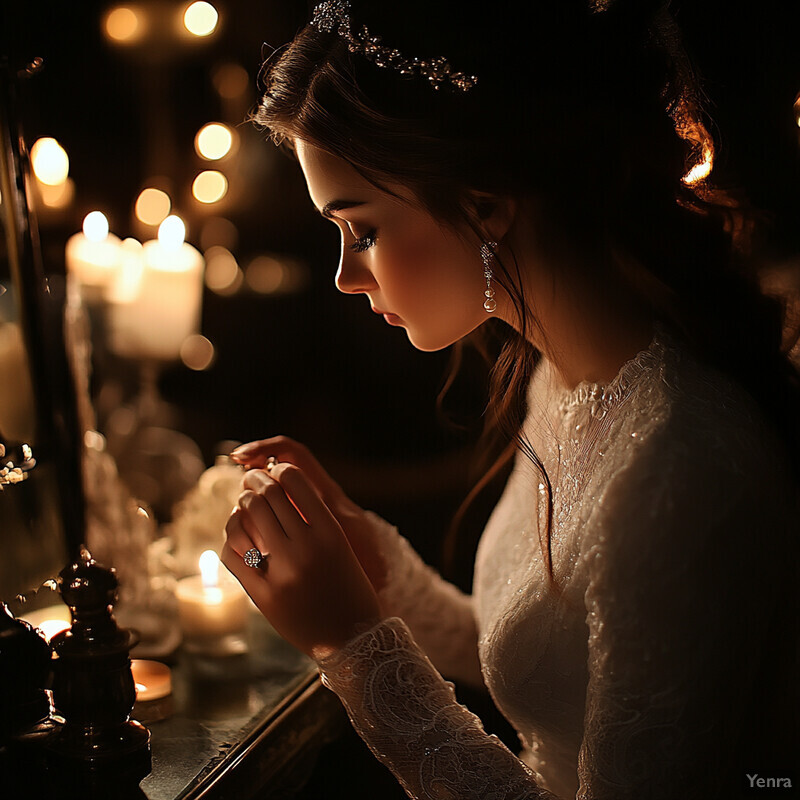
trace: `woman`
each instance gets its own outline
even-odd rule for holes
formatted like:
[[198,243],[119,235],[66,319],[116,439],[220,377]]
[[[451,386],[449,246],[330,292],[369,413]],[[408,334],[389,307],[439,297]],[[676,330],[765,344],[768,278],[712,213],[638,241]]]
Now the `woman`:
[[[797,380],[782,352],[780,308],[761,295],[734,245],[737,214],[702,181],[712,149],[700,119],[689,66],[660,2],[528,3],[523,21],[514,3],[495,3],[473,18],[463,5],[447,3],[360,4],[328,0],[315,8],[311,23],[267,63],[258,120],[296,154],[316,209],[340,228],[343,246],[335,284],[343,292],[366,295],[373,310],[404,329],[415,348],[436,351],[464,338],[493,318],[505,323],[505,344],[494,368],[492,413],[516,453],[513,472],[479,544],[473,595],[465,596],[426,567],[390,525],[355,506],[301,445],[280,437],[244,445],[233,456],[250,468],[228,528],[223,560],[281,634],[318,661],[325,684],[341,697],[358,732],[414,798],[734,797],[752,774],[791,766],[786,718],[793,646],[786,595],[792,584]],[[443,676],[487,687],[521,737],[518,759],[460,705]]]

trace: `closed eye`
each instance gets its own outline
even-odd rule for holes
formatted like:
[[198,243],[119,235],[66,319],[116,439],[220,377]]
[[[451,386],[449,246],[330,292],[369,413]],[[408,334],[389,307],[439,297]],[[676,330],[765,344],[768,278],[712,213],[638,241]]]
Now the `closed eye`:
[[375,243],[377,238],[375,228],[363,236],[356,238],[354,242],[347,246],[354,252],[359,253],[363,252],[372,247]]

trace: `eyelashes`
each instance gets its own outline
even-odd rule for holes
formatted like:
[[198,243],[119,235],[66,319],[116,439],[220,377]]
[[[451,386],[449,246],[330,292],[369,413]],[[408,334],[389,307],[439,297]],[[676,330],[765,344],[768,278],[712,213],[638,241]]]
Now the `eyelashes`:
[[354,242],[348,246],[353,252],[360,253],[366,251],[374,245],[377,237],[375,228],[363,236],[356,238]]

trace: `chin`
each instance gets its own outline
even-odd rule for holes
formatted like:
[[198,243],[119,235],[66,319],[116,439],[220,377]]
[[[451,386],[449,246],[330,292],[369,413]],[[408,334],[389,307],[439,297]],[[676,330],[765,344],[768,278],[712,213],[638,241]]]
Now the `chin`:
[[418,350],[425,352],[434,352],[442,350],[454,344],[467,336],[485,322],[491,318],[488,314],[476,320],[463,320],[467,324],[454,326],[455,329],[434,331],[426,330],[420,330],[406,326],[406,333],[411,344]]
[[450,346],[467,334],[451,337],[435,337],[420,335],[415,333],[407,329],[407,335],[410,342],[415,349],[424,352],[434,352],[442,350]]

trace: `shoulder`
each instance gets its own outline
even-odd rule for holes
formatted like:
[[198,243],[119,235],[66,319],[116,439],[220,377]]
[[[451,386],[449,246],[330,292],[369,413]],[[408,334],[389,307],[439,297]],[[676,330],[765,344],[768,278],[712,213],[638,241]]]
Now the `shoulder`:
[[682,348],[670,345],[657,350],[652,361],[609,408],[608,437],[592,479],[590,520],[584,543],[588,552],[601,540],[603,552],[635,552],[637,562],[649,552],[654,564],[663,560],[674,562],[692,555],[711,557],[715,549],[742,558],[753,545],[755,531],[770,530],[771,540],[758,542],[764,553],[771,548],[776,555],[793,535],[797,493],[781,441],[749,394],[728,377],[699,362]]
[[778,434],[768,422],[755,400],[736,382],[714,368],[700,362],[684,348],[671,342],[653,347],[651,362],[621,396],[614,426],[614,438],[626,451],[632,466],[649,474],[654,472],[680,484],[686,481],[721,482],[720,488],[746,484],[754,489],[789,482],[789,471],[786,454]]

